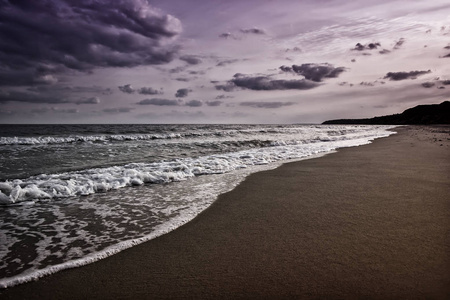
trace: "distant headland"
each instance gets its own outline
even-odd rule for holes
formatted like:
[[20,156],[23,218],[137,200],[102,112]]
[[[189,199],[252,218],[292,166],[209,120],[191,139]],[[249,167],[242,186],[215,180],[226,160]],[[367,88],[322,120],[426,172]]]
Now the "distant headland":
[[323,124],[362,124],[385,125],[419,125],[442,124],[450,124],[450,101],[446,101],[439,104],[425,105],[419,105],[408,109],[403,112],[404,113],[377,117],[361,119],[343,119],[329,120],[322,123]]

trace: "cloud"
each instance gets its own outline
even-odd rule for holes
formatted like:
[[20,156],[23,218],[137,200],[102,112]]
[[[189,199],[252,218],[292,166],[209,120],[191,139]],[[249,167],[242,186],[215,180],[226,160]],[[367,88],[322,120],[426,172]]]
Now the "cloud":
[[138,90],[139,95],[140,94],[149,95],[154,95],[161,94],[165,93],[161,90],[157,90],[150,87],[143,87]]
[[185,66],[178,66],[178,67],[170,69],[170,70],[167,71],[172,74],[177,73],[183,72],[186,68]]
[[251,28],[247,29],[240,29],[240,33],[241,32],[245,34],[254,34],[261,35],[266,34],[264,30],[257,28]]
[[396,41],[394,46],[393,49],[398,49],[404,44],[405,40],[404,38],[401,38],[397,41]]
[[77,109],[72,108],[70,109],[61,109],[53,107],[52,110],[52,111],[60,113],[69,114],[74,114],[79,113],[79,110]]
[[199,107],[203,105],[203,102],[198,100],[189,100],[191,101],[187,101],[185,104],[185,106],[194,107]]
[[388,72],[384,78],[388,78],[395,81],[404,80],[409,78],[412,79],[416,79],[416,77],[422,75],[427,74],[432,72],[429,70],[427,71],[420,71],[400,72]]
[[298,52],[302,52],[301,48],[300,48],[296,46],[292,48],[293,49],[288,48],[284,51],[287,52],[291,52],[289,51]]
[[257,77],[239,77],[232,80],[232,81],[236,86],[249,89],[256,90],[279,90],[294,89],[305,90],[313,88],[317,86],[317,84],[305,79],[297,80],[272,80],[268,77],[262,76]]
[[[178,52],[178,46],[173,45],[172,40],[183,31],[180,21],[171,15],[164,14],[144,0],[114,1],[102,0],[93,1],[86,0],[48,0],[44,1],[2,1],[0,5],[0,61],[2,62],[1,73],[17,70],[28,73],[28,79],[32,78],[38,83],[49,83],[57,81],[51,74],[66,70],[90,71],[98,67],[132,67],[142,65],[162,64],[172,61]],[[15,84],[27,84],[19,81]],[[42,72],[42,67],[47,69]]]
[[309,80],[304,79],[296,80],[274,80],[267,76],[247,76],[239,73],[235,74],[233,79],[229,81],[224,85],[217,85],[215,86],[217,90],[223,90],[228,92],[237,89],[241,88],[255,90],[282,90],[293,89],[304,90],[311,89],[320,85]]
[[[373,86],[382,85],[386,83],[385,81],[380,81],[376,80],[371,82],[367,81],[363,81],[358,84],[361,86],[371,87]],[[348,85],[351,86],[354,86],[354,84],[349,84],[346,82],[342,82],[338,84],[342,86]]]
[[154,89],[150,87],[143,87],[137,90],[130,85],[132,84],[127,84],[125,85],[117,87],[122,91],[122,92],[130,94],[137,92],[140,94],[148,95],[152,95],[163,94],[163,91]]
[[225,60],[218,62],[216,66],[226,66],[226,65],[235,63],[241,60],[239,59],[227,59],[229,60]]
[[147,105],[166,106],[178,106],[180,103],[180,101],[176,100],[172,100],[157,98],[153,98],[151,99],[146,99],[142,100],[137,103],[139,105]]
[[126,107],[123,107],[119,108],[112,108],[104,109],[101,111],[112,114],[126,113],[130,112],[135,109],[134,108]]
[[61,85],[57,85],[47,86],[35,86],[27,88],[28,91],[44,93],[94,93],[106,95],[109,95],[113,93],[112,89],[93,85],[94,86],[73,86]]
[[201,71],[189,71],[189,74],[194,75],[203,75],[207,72],[203,71],[199,70]]
[[434,84],[436,83],[430,82],[425,82],[421,84],[424,88],[430,88],[436,85]]
[[235,37],[229,32],[225,32],[227,33],[222,33],[218,36],[221,38],[226,38],[224,39],[233,38]]
[[350,49],[352,50],[361,51],[368,50],[372,50],[376,49],[381,46],[379,42],[374,42],[376,43],[371,43],[363,45],[361,43],[357,43],[354,48]]
[[240,105],[243,106],[247,106],[257,108],[279,108],[285,106],[290,106],[296,104],[293,102],[270,102],[249,101],[245,102],[241,102]]
[[69,101],[63,97],[43,94],[39,93],[30,93],[18,91],[2,91],[0,94],[0,103],[12,101],[18,102],[37,103],[69,103]]
[[45,107],[41,108],[36,108],[31,110],[30,112],[33,114],[44,114],[49,112],[54,113],[71,114],[75,114],[79,113],[79,110],[74,108],[64,109],[63,109],[56,107],[46,108],[48,107]]
[[131,94],[135,92],[135,89],[130,85],[132,84],[125,84],[127,85],[119,86],[118,85],[119,90],[125,93]]
[[284,72],[294,72],[305,77],[305,79],[311,80],[315,82],[321,82],[325,78],[334,78],[338,77],[341,73],[345,71],[345,67],[336,67],[336,69],[333,65],[326,63],[322,64],[310,63],[299,65],[292,65],[292,67],[282,66],[279,68]]
[[207,106],[209,106],[214,107],[219,106],[224,102],[217,100],[213,100],[215,101],[206,101]]
[[191,80],[189,78],[181,77],[177,77],[179,78],[175,78],[175,80],[183,82],[188,82]]
[[214,98],[216,99],[223,99],[234,98],[234,96],[224,95],[219,95]]
[[381,54],[387,54],[391,52],[390,50],[384,49],[378,52]]
[[284,72],[290,72],[294,71],[291,69],[293,68],[288,66],[282,65],[284,66],[280,66],[279,69]]
[[77,101],[76,104],[99,104],[100,102],[100,101],[99,97],[91,97],[89,98]]
[[[6,62],[2,61],[2,65],[0,65],[0,86],[10,86],[43,85],[52,85],[57,83],[58,79],[54,75],[46,73],[46,72],[28,68],[20,70],[16,69],[11,69],[6,66]],[[0,43],[0,58],[2,57],[1,50],[1,40]],[[1,28],[0,31],[1,34]]]
[[195,65],[202,63],[202,60],[199,58],[195,56],[191,55],[185,55],[180,57],[179,58],[179,59],[188,63],[188,64]]
[[226,92],[230,92],[235,90],[238,89],[240,89],[232,82],[228,82],[224,84],[221,84],[215,85],[216,90],[222,90]]
[[191,92],[192,90],[185,88],[181,88],[183,89],[178,89],[175,95],[175,97],[181,98],[183,97],[187,97],[190,91]]

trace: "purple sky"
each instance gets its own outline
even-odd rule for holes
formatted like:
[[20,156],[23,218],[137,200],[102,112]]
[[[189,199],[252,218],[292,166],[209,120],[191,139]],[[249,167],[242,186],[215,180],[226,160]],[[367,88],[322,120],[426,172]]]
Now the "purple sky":
[[396,113],[419,104],[439,103],[450,98],[450,3],[446,0],[385,1],[311,0],[109,0],[0,0],[0,123],[319,123],[327,119],[368,117]]

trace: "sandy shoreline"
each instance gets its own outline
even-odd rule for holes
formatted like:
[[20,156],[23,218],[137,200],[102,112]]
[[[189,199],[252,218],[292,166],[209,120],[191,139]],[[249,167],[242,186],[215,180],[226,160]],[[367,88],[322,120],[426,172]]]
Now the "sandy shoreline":
[[29,299],[198,298],[376,298],[380,299],[401,298],[421,298],[450,299],[450,127],[410,127],[399,129],[399,134],[378,140],[369,145],[344,149],[324,157],[287,164],[274,170],[253,174],[234,190],[221,196],[218,201],[188,224],[166,235],[90,265],[58,273],[33,282],[0,291],[0,299]]

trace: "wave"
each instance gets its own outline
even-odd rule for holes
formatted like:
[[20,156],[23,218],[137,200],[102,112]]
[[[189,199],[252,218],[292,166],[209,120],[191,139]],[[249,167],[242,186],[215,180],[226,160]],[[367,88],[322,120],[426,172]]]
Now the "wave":
[[[361,131],[357,125],[350,128],[340,127],[336,126],[332,127],[328,126],[312,126],[308,127],[302,126],[297,127],[261,128],[240,129],[214,130],[189,130],[184,132],[174,133],[173,132],[167,133],[137,134],[111,134],[89,135],[75,135],[53,136],[46,136],[24,137],[20,136],[0,137],[0,145],[28,145],[57,144],[95,142],[133,141],[164,140],[191,138],[218,137],[224,137],[228,136],[233,137],[239,135],[246,136],[258,134],[296,134],[303,133],[307,134],[310,127],[317,128],[323,130],[323,134],[332,136],[339,135],[345,135],[355,133]],[[329,128],[333,130],[327,130]]]
[[86,195],[105,192],[129,186],[137,186],[147,183],[158,184],[185,180],[190,177],[213,174],[221,174],[256,165],[268,164],[272,162],[300,158],[318,153],[331,151],[337,148],[353,146],[364,144],[377,137],[388,136],[391,132],[377,130],[369,132],[359,133],[354,136],[350,135],[333,137],[319,137],[309,142],[301,141],[265,142],[272,147],[261,148],[257,147],[246,150],[228,153],[203,156],[196,158],[180,158],[166,161],[147,163],[132,163],[122,166],[116,166],[101,168],[96,168],[79,171],[67,172],[59,174],[42,174],[22,180],[17,179],[0,182],[0,204],[6,205],[24,201]]

